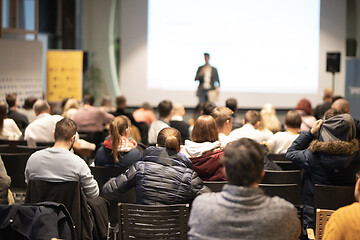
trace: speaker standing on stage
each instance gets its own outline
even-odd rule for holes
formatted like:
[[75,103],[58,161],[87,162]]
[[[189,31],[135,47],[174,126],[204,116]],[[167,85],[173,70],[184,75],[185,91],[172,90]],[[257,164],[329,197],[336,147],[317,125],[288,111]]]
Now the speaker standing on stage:
[[[205,102],[209,100],[208,97],[208,93],[210,90],[214,90],[219,91],[220,83],[218,75],[217,69],[211,66],[209,63],[210,56],[209,53],[204,53],[205,65],[199,67],[196,74],[195,81],[199,81],[199,85],[197,91],[197,95],[199,98],[199,102]],[[216,87],[215,85],[216,82]]]

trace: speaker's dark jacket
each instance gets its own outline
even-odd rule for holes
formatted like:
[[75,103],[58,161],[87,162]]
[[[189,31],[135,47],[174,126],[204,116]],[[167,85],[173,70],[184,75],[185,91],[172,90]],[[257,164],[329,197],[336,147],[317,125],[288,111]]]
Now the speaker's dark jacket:
[[[204,76],[199,74],[201,70],[205,65],[199,67],[196,74],[195,81],[199,81],[199,85],[197,91],[197,96],[201,96],[203,91],[204,91]],[[220,83],[218,73],[216,68],[214,67],[210,67],[212,68],[211,73],[210,86],[212,87],[208,90],[212,90],[216,88],[215,83],[217,83],[217,86],[220,86]]]

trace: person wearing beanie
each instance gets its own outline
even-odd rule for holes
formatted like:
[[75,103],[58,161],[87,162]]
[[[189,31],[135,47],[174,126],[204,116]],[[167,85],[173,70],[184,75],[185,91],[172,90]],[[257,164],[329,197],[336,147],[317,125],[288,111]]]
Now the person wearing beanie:
[[313,206],[314,184],[345,186],[353,186],[355,183],[355,175],[360,168],[359,147],[359,143],[356,137],[356,130],[353,118],[348,114],[340,114],[333,116],[329,114],[330,118],[316,121],[315,125],[307,132],[302,132],[299,137],[295,140],[286,153],[286,157],[294,163],[305,170],[303,191],[302,196],[302,203],[304,206],[304,226],[313,227],[313,219],[314,211]]

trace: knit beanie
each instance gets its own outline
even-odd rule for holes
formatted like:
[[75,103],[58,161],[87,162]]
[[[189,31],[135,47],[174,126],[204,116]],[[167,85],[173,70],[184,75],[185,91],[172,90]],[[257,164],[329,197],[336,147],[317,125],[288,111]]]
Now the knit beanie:
[[337,115],[333,117],[324,121],[319,132],[319,135],[318,140],[323,142],[332,141],[342,141],[349,142],[355,138],[356,136],[356,131],[355,124],[353,118],[348,114],[347,113],[343,114]]

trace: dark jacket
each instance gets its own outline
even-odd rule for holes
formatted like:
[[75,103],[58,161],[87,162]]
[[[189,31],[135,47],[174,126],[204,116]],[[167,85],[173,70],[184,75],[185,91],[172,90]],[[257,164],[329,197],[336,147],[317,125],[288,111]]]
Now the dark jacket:
[[130,167],[128,171],[115,178],[110,179],[102,188],[103,196],[109,199],[114,199],[121,194],[134,187],[136,188],[136,203],[150,205],[173,204],[189,202],[198,195],[206,190],[202,181],[192,167],[191,161],[184,155],[180,153],[160,147],[148,147],[144,152],[140,160]]
[[354,139],[350,142],[342,141],[331,141],[321,142],[317,140],[313,141],[314,137],[309,130],[308,132],[302,132],[296,140],[292,144],[287,151],[286,156],[291,161],[305,170],[304,183],[302,198],[302,203],[306,206],[313,207],[314,185],[317,184],[345,186],[353,186],[355,183],[355,173],[359,170],[360,166],[359,145],[358,140]]
[[0,205],[0,239],[24,240],[31,239],[44,239],[49,240],[53,238],[69,239],[67,240],[75,239],[75,234],[73,224],[70,215],[64,205],[52,202],[43,202],[36,204],[12,205]]
[[220,149],[202,155],[198,157],[189,157],[192,162],[194,166],[194,170],[198,173],[199,177],[204,181],[223,181],[227,180],[225,176],[225,172],[221,163],[220,164],[220,160],[225,152],[221,149]]
[[29,123],[29,122],[26,116],[23,114],[17,111],[9,111],[7,115],[9,119],[10,118],[13,119],[23,134],[24,134],[25,130]]
[[10,187],[11,181],[10,177],[8,176],[0,155],[0,204],[8,204],[8,191]]
[[170,123],[170,127],[172,127],[176,129],[180,132],[182,140],[182,143],[183,145],[186,139],[190,139],[190,135],[189,130],[190,125],[186,122],[185,121],[171,120]]
[[[204,65],[199,67],[196,74],[195,81],[199,81],[199,85],[197,91],[197,96],[200,96],[204,90],[204,76],[200,74],[202,68],[206,66]],[[217,87],[221,86],[220,85],[220,82],[217,70],[215,67],[211,67],[211,73],[210,86],[210,90],[212,90],[216,88],[215,83],[217,83]]]
[[130,166],[140,159],[141,155],[139,150],[135,148],[130,150],[129,152],[122,152],[122,156],[119,155],[118,162],[116,163],[113,156],[112,151],[111,149],[104,147],[106,146],[101,146],[97,151],[95,157],[95,166],[111,166],[126,167]]

